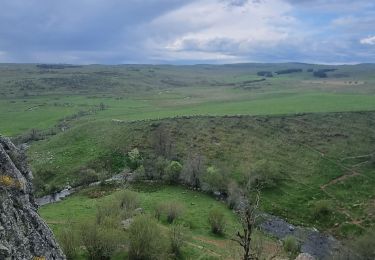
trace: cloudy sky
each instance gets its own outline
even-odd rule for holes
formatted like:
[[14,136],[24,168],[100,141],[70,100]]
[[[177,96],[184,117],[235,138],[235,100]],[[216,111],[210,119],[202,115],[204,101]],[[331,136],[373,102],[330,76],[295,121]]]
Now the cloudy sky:
[[375,0],[369,0],[189,0],[14,0],[0,0],[0,62],[74,63],[85,64],[95,63],[112,64],[135,63],[162,63],[183,64],[206,63],[263,62],[286,62],[293,61],[319,63],[350,63],[375,62]]

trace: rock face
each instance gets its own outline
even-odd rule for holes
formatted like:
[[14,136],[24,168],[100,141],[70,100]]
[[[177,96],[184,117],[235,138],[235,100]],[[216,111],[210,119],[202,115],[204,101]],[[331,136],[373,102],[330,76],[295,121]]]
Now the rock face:
[[0,136],[0,259],[16,259],[37,260],[66,259],[62,251],[57,243],[51,231],[36,211],[37,207],[32,192],[32,187],[31,183],[32,177],[31,171],[27,168],[26,158],[23,149],[19,149],[8,139]]

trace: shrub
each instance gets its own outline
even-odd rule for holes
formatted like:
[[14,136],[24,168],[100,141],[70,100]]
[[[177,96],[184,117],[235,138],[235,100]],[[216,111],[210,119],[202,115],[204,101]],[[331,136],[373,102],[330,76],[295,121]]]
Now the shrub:
[[101,228],[97,223],[93,222],[87,222],[82,224],[81,229],[81,240],[86,249],[90,259],[96,260],[96,259],[100,260],[105,259],[110,259],[111,257],[118,248],[122,239],[122,235],[120,233],[117,229],[105,228]]
[[330,202],[331,201],[325,200],[319,200],[321,201],[317,201],[314,206],[314,210],[313,214],[315,219],[320,219],[325,217],[331,214],[332,210],[331,208],[332,206]]
[[168,247],[167,242],[164,236],[162,231],[155,221],[144,215],[139,215],[141,216],[136,217],[130,227],[129,232],[129,259],[166,259],[166,252],[168,251]]
[[185,240],[186,240],[186,229],[184,226],[180,225],[175,225],[175,224],[171,226],[169,236],[170,237],[171,249],[172,252],[175,256],[177,258],[181,256],[181,249]]
[[227,203],[230,209],[236,209],[238,206],[240,202],[241,198],[241,194],[240,189],[238,186],[237,182],[233,181],[231,181],[228,185],[227,192],[228,196],[227,199]]
[[218,209],[219,208],[215,208],[211,210],[210,211],[208,217],[208,221],[211,227],[211,231],[215,234],[223,234],[226,223],[225,216],[222,210]]
[[162,179],[164,177],[165,171],[166,168],[168,164],[168,160],[167,160],[163,157],[162,156],[158,156],[155,162],[154,167],[156,172],[156,176],[155,177]]
[[69,223],[66,227],[62,228],[62,229],[58,234],[58,240],[68,260],[72,259],[76,259],[77,253],[79,246],[79,241],[76,233],[70,224]]
[[91,183],[96,182],[100,180],[100,174],[98,173],[94,170],[89,168],[85,168],[85,169],[80,170],[79,175],[79,179],[78,181],[79,185],[87,185]]
[[250,173],[249,183],[251,187],[256,188],[271,188],[276,186],[281,179],[280,173],[278,168],[280,168],[278,166],[269,161],[265,160],[260,160],[255,163],[252,167]]
[[283,241],[283,246],[284,250],[290,254],[291,255],[295,255],[299,252],[300,248],[300,246],[296,238],[292,236],[286,236]]
[[375,228],[373,228],[354,242],[354,249],[356,253],[357,253],[365,260],[375,259]]
[[167,218],[167,222],[171,224],[172,222],[173,224],[174,220],[178,218],[182,215],[183,211],[183,207],[180,203],[176,202],[170,202],[166,204],[165,207]]
[[160,220],[160,218],[165,211],[165,205],[166,207],[165,203],[157,203],[154,208],[154,215],[157,220]]
[[167,166],[165,169],[165,180],[170,183],[177,183],[179,179],[183,167],[182,166],[179,162],[175,161],[171,161]]
[[129,151],[127,155],[127,159],[126,162],[128,166],[131,170],[135,170],[141,166],[143,162],[143,159],[138,149],[136,148],[135,148],[130,151]]
[[130,212],[129,213],[133,211],[140,206],[140,201],[137,193],[128,190],[124,190],[118,194],[116,198],[119,202],[120,208],[126,212]]
[[96,223],[99,225],[103,225],[108,227],[113,227],[119,223],[120,210],[119,203],[117,200],[113,200],[113,201],[102,203],[98,206],[96,214]]
[[135,168],[134,174],[136,182],[137,181],[146,179],[146,174],[145,169],[143,165],[139,166],[136,170]]
[[207,191],[224,191],[226,187],[228,180],[227,176],[225,175],[223,171],[221,171],[214,166],[208,166],[204,174],[203,179],[204,185],[202,185],[204,190]]

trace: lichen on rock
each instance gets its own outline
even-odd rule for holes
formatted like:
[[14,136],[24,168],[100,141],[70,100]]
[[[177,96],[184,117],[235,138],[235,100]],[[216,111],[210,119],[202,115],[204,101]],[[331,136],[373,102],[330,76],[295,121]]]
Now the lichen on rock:
[[61,249],[57,243],[50,229],[37,213],[37,206],[34,200],[32,185],[32,174],[28,167],[25,154],[24,149],[16,147],[8,138],[0,137],[0,259],[12,259],[21,260],[44,259],[48,260],[53,259],[66,259]]

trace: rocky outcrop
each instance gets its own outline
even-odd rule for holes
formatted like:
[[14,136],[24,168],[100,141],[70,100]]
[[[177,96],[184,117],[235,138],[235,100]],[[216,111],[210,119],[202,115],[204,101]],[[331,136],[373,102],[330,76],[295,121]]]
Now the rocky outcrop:
[[60,259],[66,259],[62,251],[57,243],[51,231],[37,213],[37,206],[34,200],[31,181],[32,177],[31,171],[28,169],[24,151],[18,148],[8,139],[0,136],[0,259],[14,259],[18,260],[27,259],[39,260]]

